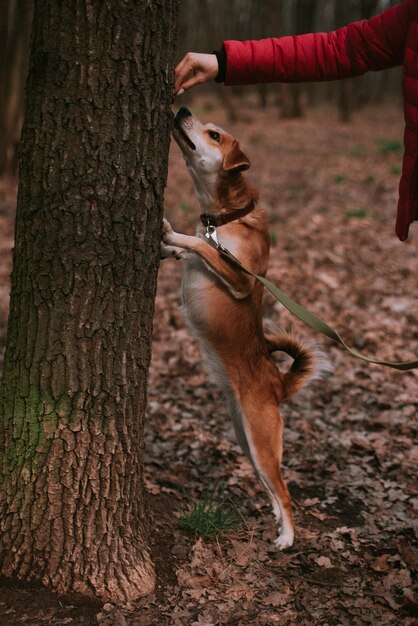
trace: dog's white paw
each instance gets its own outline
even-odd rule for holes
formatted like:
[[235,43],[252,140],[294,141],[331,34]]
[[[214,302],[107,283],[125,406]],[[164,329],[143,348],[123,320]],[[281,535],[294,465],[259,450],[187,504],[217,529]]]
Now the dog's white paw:
[[171,246],[166,245],[162,240],[160,243],[160,259],[164,260],[162,259],[172,258],[174,248]]
[[173,244],[174,235],[175,235],[170,223],[164,218],[163,217],[162,237],[162,241],[168,245]]
[[294,541],[294,535],[293,531],[289,530],[285,531],[282,531],[275,541],[274,542],[275,546],[280,550],[282,550],[292,546]]
[[181,260],[186,252],[180,248],[175,246],[167,245],[162,241],[160,243],[160,259],[174,258],[177,260]]

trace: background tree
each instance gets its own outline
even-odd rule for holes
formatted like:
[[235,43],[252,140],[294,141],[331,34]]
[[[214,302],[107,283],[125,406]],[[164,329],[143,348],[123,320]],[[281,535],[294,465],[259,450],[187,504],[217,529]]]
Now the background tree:
[[159,244],[171,120],[172,71],[175,49],[177,0],[150,1],[38,0],[35,5],[25,119],[20,154],[20,171],[10,312],[1,401],[0,571],[3,575],[38,580],[58,591],[77,591],[114,599],[132,599],[153,589],[154,575],[147,542],[142,477],[142,438]]
[[1,47],[0,58],[0,175],[15,175],[17,167],[17,151],[24,111],[24,86],[27,72],[28,46],[32,16],[32,0],[3,0],[0,4],[0,43]]
[[[296,0],[286,4],[287,11],[285,12],[283,21],[285,26],[285,33],[288,35],[294,35],[311,32],[314,30],[313,26],[317,8],[317,0]],[[297,83],[281,84],[281,113],[282,117],[298,118],[304,116],[304,109],[302,101],[303,90],[301,85]]]

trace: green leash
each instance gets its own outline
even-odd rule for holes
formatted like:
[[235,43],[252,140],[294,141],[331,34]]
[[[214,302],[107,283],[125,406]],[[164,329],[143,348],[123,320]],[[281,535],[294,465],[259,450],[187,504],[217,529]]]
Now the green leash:
[[418,360],[407,362],[392,362],[377,360],[362,354],[351,348],[344,342],[340,335],[325,322],[290,298],[275,285],[267,279],[254,273],[246,268],[225,248],[217,241],[216,230],[213,226],[206,227],[206,235],[209,244],[213,247],[229,262],[240,270],[247,274],[252,276],[264,285],[276,299],[294,315],[312,329],[321,333],[338,343],[340,345],[353,356],[367,362],[392,368],[398,370],[405,371],[418,368]]

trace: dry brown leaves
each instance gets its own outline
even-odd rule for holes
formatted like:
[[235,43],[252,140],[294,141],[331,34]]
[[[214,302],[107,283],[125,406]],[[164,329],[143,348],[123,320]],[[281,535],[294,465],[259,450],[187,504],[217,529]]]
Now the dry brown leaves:
[[[418,512],[417,463],[418,373],[400,373],[359,362],[295,322],[268,294],[265,298],[265,314],[280,326],[321,344],[334,362],[335,375],[310,387],[282,408],[286,420],[284,473],[294,500],[298,533],[294,548],[281,554],[271,545],[276,532],[267,499],[251,468],[230,437],[229,419],[218,393],[208,380],[198,347],[190,335],[178,307],[182,264],[167,260],[161,266],[156,306],[153,357],[149,383],[149,409],[146,430],[146,481],[153,513],[153,543],[159,581],[155,595],[129,607],[104,606],[96,618],[100,624],[216,626],[220,625],[297,626],[377,624],[411,626],[417,623],[418,608],[413,589],[418,565],[416,522]],[[381,142],[402,138],[402,110],[395,107],[361,111],[351,126],[339,125],[331,112],[313,112],[307,120],[279,121],[275,109],[253,110],[250,100],[238,104],[243,121],[228,125],[221,110],[204,111],[204,100],[192,106],[196,113],[233,131],[254,163],[250,175],[270,215],[275,245],[272,249],[269,276],[291,296],[337,327],[351,346],[379,357],[396,360],[416,358],[418,331],[417,323],[418,227],[414,225],[409,242],[402,244],[393,235],[401,153],[381,153]],[[176,513],[215,487],[233,501],[243,518],[243,529],[214,540],[198,539],[179,530]],[[193,233],[199,211],[182,158],[173,145],[166,199],[167,215],[175,229]]]

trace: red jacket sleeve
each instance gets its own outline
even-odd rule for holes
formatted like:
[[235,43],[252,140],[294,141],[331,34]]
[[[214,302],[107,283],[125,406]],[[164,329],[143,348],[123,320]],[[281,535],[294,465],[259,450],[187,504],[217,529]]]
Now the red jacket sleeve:
[[272,38],[255,41],[225,41],[223,45],[226,55],[226,69],[225,84],[230,85],[280,81],[285,82],[320,81],[338,79],[360,75],[370,70],[379,70],[402,64],[403,55],[410,17],[411,5],[418,0],[407,0],[370,19],[353,23],[330,33],[322,33],[308,34],[291,37]]

